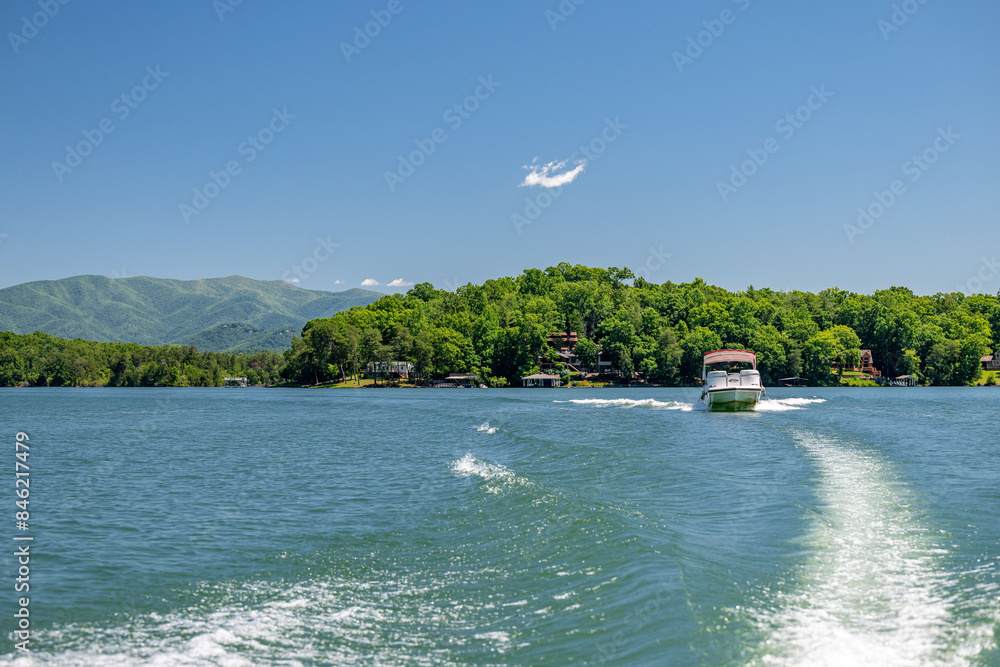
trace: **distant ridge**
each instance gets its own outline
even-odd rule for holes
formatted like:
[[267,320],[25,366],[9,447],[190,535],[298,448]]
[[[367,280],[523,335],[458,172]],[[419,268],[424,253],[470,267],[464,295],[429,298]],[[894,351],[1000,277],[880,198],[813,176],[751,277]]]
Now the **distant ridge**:
[[155,345],[171,343],[193,344],[201,350],[241,352],[284,349],[307,321],[373,302],[383,294],[357,288],[339,292],[305,290],[280,280],[260,281],[236,275],[232,276],[188,281],[147,277],[110,278],[96,275],[82,275],[58,280],[30,282],[0,289],[0,329],[20,334],[41,331],[58,337]]

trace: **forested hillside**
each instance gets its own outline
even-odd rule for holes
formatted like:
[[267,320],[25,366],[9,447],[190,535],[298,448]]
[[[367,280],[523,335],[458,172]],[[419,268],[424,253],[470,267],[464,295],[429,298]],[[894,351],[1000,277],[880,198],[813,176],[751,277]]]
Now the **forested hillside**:
[[741,292],[730,292],[703,282],[652,284],[624,269],[601,269],[563,263],[545,270],[529,269],[518,275],[460,287],[453,294],[423,282],[404,295],[387,295],[370,305],[309,322],[286,354],[285,376],[296,382],[311,383],[339,380],[363,370],[370,361],[409,360],[423,373],[441,376],[455,372],[476,372],[493,385],[519,384],[519,377],[536,371],[539,354],[551,354],[546,335],[554,331],[576,331],[580,337],[576,350],[584,366],[594,364],[599,348],[619,380],[643,379],[668,386],[696,383],[704,352],[725,347],[755,350],[764,381],[773,384],[778,378],[800,376],[817,385],[837,383],[837,369],[858,363],[860,349],[871,349],[875,364],[885,376],[912,374],[934,385],[964,385],[980,376],[980,358],[998,347],[1000,331],[1000,300],[994,296],[965,296],[959,293],[918,296],[900,286],[864,295],[833,288],[817,293],[748,288]]
[[293,336],[301,332],[301,327],[274,330],[264,329],[245,322],[234,322],[213,327],[179,342],[180,345],[193,346],[202,351],[223,351],[231,353],[250,353],[264,351],[283,351],[290,347]]
[[283,356],[273,352],[239,355],[211,352],[199,353],[194,347],[173,345],[159,346],[144,346],[133,343],[111,343],[61,339],[42,333],[20,335],[0,331],[0,386],[102,386],[125,387],[152,386],[219,386],[226,376],[246,376],[250,384],[273,384],[280,380],[279,372],[284,364]]
[[[288,347],[290,335],[261,336],[259,331],[282,332],[287,329],[297,333],[309,319],[327,316],[353,306],[369,304],[379,297],[380,293],[358,289],[336,292],[306,290],[282,281],[260,281],[238,276],[186,281],[146,277],[110,278],[92,275],[49,281],[36,281],[0,289],[0,329],[22,334],[40,331],[64,338],[136,343],[150,345],[197,343],[201,350],[237,352],[261,349],[261,344],[272,344],[268,349],[279,351]],[[221,335],[215,328],[237,322],[244,326]]]

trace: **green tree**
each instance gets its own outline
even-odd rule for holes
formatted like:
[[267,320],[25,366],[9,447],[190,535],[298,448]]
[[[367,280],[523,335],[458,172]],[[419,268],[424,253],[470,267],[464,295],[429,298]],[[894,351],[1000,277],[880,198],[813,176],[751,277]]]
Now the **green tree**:
[[601,349],[596,343],[584,337],[580,337],[574,349],[575,353],[579,359],[582,366],[593,371],[596,367],[596,365]]
[[836,382],[833,372],[835,366],[838,370],[838,374],[842,375],[844,366],[857,364],[860,357],[860,340],[853,330],[843,325],[838,325],[825,331],[821,331],[811,337],[804,346],[803,353],[804,357],[803,361],[804,373],[811,382],[821,385],[828,385]]
[[926,359],[924,374],[929,384],[940,386],[945,386],[962,384],[958,374],[958,370],[961,359],[961,344],[957,341],[946,339],[933,345]]
[[722,341],[718,334],[703,326],[698,326],[691,330],[689,334],[685,336],[680,345],[682,350],[681,365],[681,382],[685,384],[701,381],[703,364],[705,354],[722,348]]
[[909,375],[918,376],[920,369],[920,364],[921,360],[914,349],[904,349],[900,359],[896,364],[896,368],[900,375]]
[[681,369],[684,352],[673,329],[666,329],[661,334],[656,342],[656,346],[654,354],[655,369],[647,369],[647,377],[652,377],[655,381],[675,386],[681,382]]

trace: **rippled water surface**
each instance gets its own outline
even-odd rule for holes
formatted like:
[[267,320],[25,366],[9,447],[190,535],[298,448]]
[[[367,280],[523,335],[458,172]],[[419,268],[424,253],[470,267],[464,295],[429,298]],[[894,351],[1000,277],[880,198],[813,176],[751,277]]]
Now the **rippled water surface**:
[[[13,471],[13,435],[21,429],[31,434],[31,603],[34,664],[126,665],[413,664],[1000,665],[1000,430],[1000,389],[775,389],[756,413],[714,414],[693,409],[699,389],[383,390],[40,389],[0,391],[0,410]],[[15,559],[4,558],[0,603],[3,642],[0,664],[28,664],[12,647]],[[13,553],[15,497],[9,477],[8,552]]]

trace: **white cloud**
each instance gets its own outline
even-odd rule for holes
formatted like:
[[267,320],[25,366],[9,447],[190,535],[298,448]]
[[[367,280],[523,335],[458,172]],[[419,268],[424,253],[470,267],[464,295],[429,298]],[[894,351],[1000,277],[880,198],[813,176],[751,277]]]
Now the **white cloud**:
[[361,285],[365,287],[378,286],[381,284],[373,279],[369,278],[362,281]]
[[411,286],[415,283],[411,282],[405,282],[403,278],[397,278],[386,285],[392,287],[402,287]]
[[561,173],[553,173],[561,171],[565,167],[567,160],[559,162],[554,161],[540,166],[533,163],[522,168],[531,170],[519,187],[537,185],[547,188],[559,187],[573,182],[583,171],[586,163],[580,162],[572,170]]
[[343,282],[344,281],[337,279],[339,280],[335,280],[333,284],[336,285],[342,284]]
[[301,281],[297,278],[289,278],[291,279],[288,279],[285,281],[293,284],[296,284],[300,282]]

